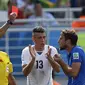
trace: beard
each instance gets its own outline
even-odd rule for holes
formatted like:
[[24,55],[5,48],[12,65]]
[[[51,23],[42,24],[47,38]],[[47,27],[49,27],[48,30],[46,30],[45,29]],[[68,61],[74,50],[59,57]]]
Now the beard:
[[63,47],[58,48],[61,50],[65,50],[65,48]]
[[61,50],[65,50],[67,46],[65,44],[65,46],[58,48]]

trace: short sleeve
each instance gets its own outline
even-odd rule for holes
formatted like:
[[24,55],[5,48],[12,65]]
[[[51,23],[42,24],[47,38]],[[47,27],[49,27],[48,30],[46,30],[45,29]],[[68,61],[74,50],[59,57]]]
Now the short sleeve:
[[25,47],[27,48],[23,49],[21,56],[22,66],[26,64],[29,64],[30,60],[31,62],[31,57],[29,51],[29,47]]
[[80,52],[73,52],[72,55],[72,62],[82,62],[82,61],[81,57]]
[[12,73],[13,71],[13,66],[11,62],[9,62],[9,73]]
[[52,58],[55,54],[58,54],[58,52],[56,48],[54,47],[52,47],[51,54]]
[[21,56],[22,66],[26,64],[27,64],[25,60],[25,55],[23,50]]

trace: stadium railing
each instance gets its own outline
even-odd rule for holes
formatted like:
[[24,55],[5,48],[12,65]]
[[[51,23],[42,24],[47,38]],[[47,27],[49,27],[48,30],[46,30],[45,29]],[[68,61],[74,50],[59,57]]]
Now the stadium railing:
[[[26,46],[30,44],[34,44],[33,43],[31,39],[32,35],[31,33],[34,26],[30,25],[28,25],[28,22],[33,22],[31,21],[39,22],[43,21],[45,22],[49,22],[54,20],[46,19],[31,19],[33,20],[26,19],[22,19],[20,20],[16,20],[15,23],[20,23],[16,25],[15,25],[10,28],[9,28],[4,37],[0,39],[0,46],[1,50],[6,51],[9,55],[13,64],[14,68],[14,70],[13,74],[16,75],[23,75],[21,65],[21,55],[22,49]],[[71,26],[72,21],[77,20],[82,21],[78,19],[73,19],[72,16],[70,18],[66,17],[68,18],[55,19],[60,22],[62,23],[58,24],[60,25],[54,26],[47,25],[47,27],[45,27],[47,32],[47,44],[53,45],[54,46],[58,49],[59,48],[58,41],[57,43],[61,30],[64,29],[72,29]],[[85,29],[79,28],[77,29],[75,29],[79,31],[78,34],[79,32],[79,37],[80,39],[79,44],[82,45],[82,46],[85,50],[85,44],[84,46],[85,40],[84,41],[85,37]],[[66,54],[67,55],[65,51],[63,52],[58,51],[62,54],[63,57],[62,57],[65,61],[66,62],[67,62],[66,58]],[[59,75],[63,75],[63,74],[62,70],[59,74]],[[75,11],[74,9],[70,9],[71,11]],[[4,23],[5,22],[0,22],[0,24]],[[52,11],[52,8],[51,10],[49,9],[48,11]],[[81,9],[82,8],[78,9],[80,11]],[[46,8],[44,11],[47,11]],[[61,11],[63,11],[62,9]],[[55,10],[56,12],[56,9]]]
[[[15,28],[10,28],[7,32],[5,36],[2,38],[1,37],[0,44],[1,50],[6,51],[9,55],[14,67],[14,71],[13,74],[16,75],[23,75],[21,65],[21,54],[22,50],[24,47],[30,45],[28,44],[33,44],[31,37],[32,36],[31,34],[32,28],[30,27],[31,28],[27,27],[29,28],[19,27],[21,28],[13,27]],[[47,30],[47,44],[49,44],[54,46],[58,49],[59,48],[58,41],[57,43],[61,30],[64,29],[69,29],[67,28],[71,29],[71,27],[49,27],[45,30]],[[85,40],[84,41],[85,37],[85,30],[80,29],[76,29],[80,31],[79,33],[81,41],[80,39],[81,42],[82,40],[81,45],[82,43],[84,50],[85,48],[85,44],[84,46]],[[67,55],[65,51],[63,52],[58,51],[62,54],[62,58],[66,61],[64,62],[67,62],[66,58],[66,54]],[[62,70],[59,74],[56,75],[63,75],[63,74]]]

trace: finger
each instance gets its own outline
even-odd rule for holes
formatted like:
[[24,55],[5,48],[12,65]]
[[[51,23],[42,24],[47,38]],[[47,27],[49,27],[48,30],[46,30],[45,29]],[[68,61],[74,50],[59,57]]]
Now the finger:
[[15,12],[13,15],[14,19],[18,16],[17,15]]
[[58,58],[58,55],[56,54],[55,53],[54,58]]
[[16,13],[13,12],[9,15],[13,16],[17,16]]
[[29,46],[29,49],[31,49],[31,45],[29,44],[28,48]]
[[56,61],[57,61],[57,58],[55,57],[52,58]]
[[51,50],[50,46],[48,46],[48,50],[49,56],[51,54]]
[[31,49],[31,45],[29,43],[29,51],[32,56]]
[[44,55],[48,56],[50,54],[47,53]]
[[49,51],[50,47],[48,44],[48,49]]
[[34,55],[36,55],[34,46],[33,49]]
[[15,13],[11,13],[9,17],[10,20],[14,21],[16,17],[16,14]]
[[60,58],[62,56],[60,54],[56,54],[54,55],[56,58]]

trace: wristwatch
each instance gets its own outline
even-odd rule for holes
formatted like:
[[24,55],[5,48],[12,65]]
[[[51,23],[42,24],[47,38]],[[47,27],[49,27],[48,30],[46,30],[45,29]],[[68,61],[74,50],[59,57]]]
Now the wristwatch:
[[14,23],[10,20],[7,20],[7,24],[13,25],[12,24]]

